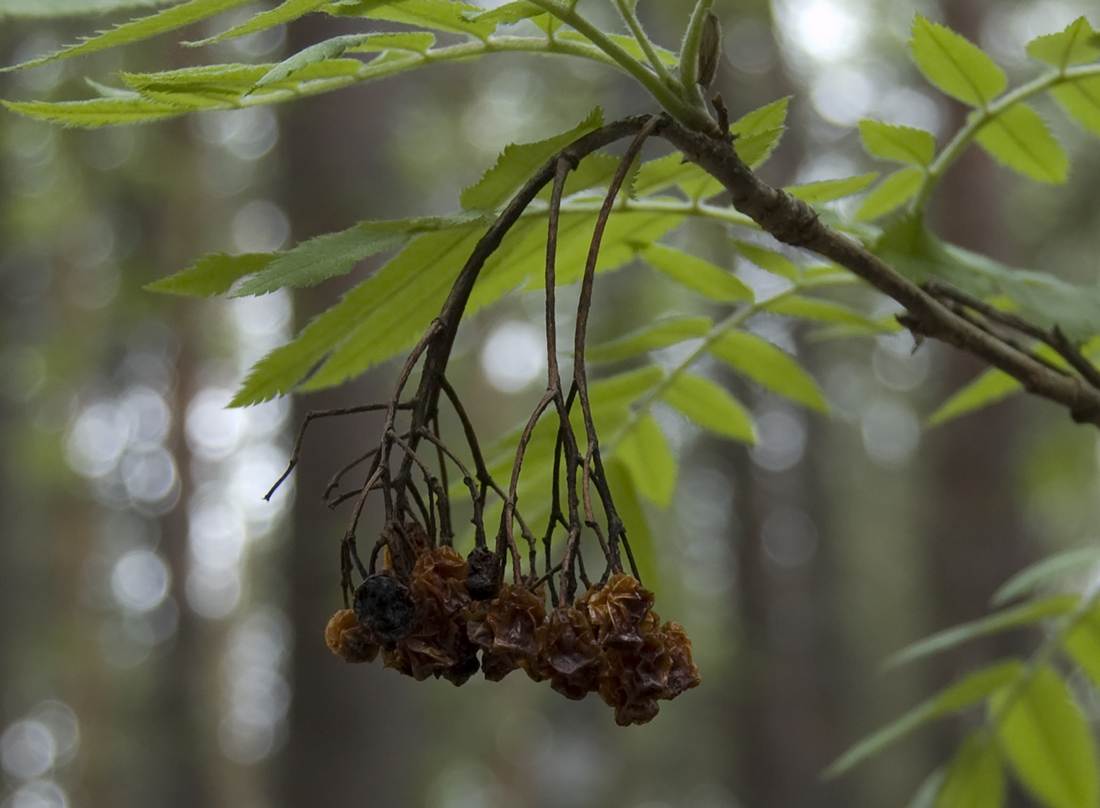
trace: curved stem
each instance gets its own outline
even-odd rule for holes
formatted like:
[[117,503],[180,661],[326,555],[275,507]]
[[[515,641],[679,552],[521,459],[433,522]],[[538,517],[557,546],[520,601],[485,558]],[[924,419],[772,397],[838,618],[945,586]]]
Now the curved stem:
[[631,31],[653,69],[663,82],[669,87],[676,88],[676,82],[659,56],[652,42],[647,36],[631,6],[626,0],[614,0],[617,9]]

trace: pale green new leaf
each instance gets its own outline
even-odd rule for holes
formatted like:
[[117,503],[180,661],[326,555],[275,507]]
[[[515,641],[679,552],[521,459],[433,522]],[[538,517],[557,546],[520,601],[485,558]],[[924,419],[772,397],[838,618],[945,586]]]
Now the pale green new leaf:
[[93,52],[141,40],[186,26],[245,4],[250,0],[192,0],[120,25],[112,29],[61,50],[0,71],[32,67],[61,59]]
[[500,155],[495,165],[486,172],[478,182],[461,192],[460,201],[463,208],[493,210],[507,202],[532,174],[560,151],[581,136],[597,129],[603,124],[602,111],[596,107],[580,125],[564,133],[533,143],[508,145]]
[[1087,722],[1068,687],[1052,667],[1044,666],[1036,670],[1018,691],[1006,690],[994,695],[990,709],[1001,746],[1019,780],[1032,795],[1049,808],[1095,808],[1100,794],[1095,744]]
[[732,303],[744,301],[752,301],[753,297],[751,290],[730,272],[709,262],[688,253],[658,244],[652,244],[642,249],[639,253],[647,263],[678,283],[715,301],[723,303]]
[[30,102],[14,102],[0,100],[6,108],[39,120],[59,123],[65,126],[77,126],[91,128],[107,125],[145,123],[176,116],[188,111],[187,107],[132,95],[125,97],[97,98],[84,101],[55,103],[34,101]]
[[199,46],[240,37],[268,29],[277,25],[284,24],[314,11],[327,4],[330,0],[285,0],[281,4],[274,8],[253,15],[245,22],[229,29],[215,36],[198,41],[185,43],[192,46]]
[[973,672],[866,738],[858,742],[826,769],[826,777],[836,777],[925,724],[983,701],[991,695],[1012,683],[1025,668],[1020,660],[1010,659]]
[[1044,559],[1015,574],[998,589],[990,601],[995,606],[1000,606],[1022,596],[1030,594],[1049,583],[1100,563],[1100,548],[1090,547],[1057,554]]
[[1066,112],[1088,131],[1100,137],[1100,76],[1092,76],[1052,88],[1051,93]]
[[839,179],[814,182],[783,188],[788,194],[809,204],[820,204],[833,201],[853,195],[863,190],[877,178],[878,172],[872,172],[867,174]]
[[962,36],[944,26],[932,22],[917,14],[915,19],[909,44],[913,58],[928,80],[944,92],[971,106],[983,106],[1003,91],[1008,83],[1006,75],[985,52]]
[[975,638],[1016,628],[1031,626],[1054,617],[1060,617],[1070,613],[1076,608],[1080,598],[1074,595],[1060,594],[1036,600],[947,629],[910,645],[888,658],[884,664],[888,668],[896,667],[958,646]]
[[785,123],[790,96],[786,96],[749,112],[730,125],[730,131],[739,138],[758,134],[769,133],[777,129],[782,129]]
[[191,267],[145,286],[147,290],[165,293],[194,296],[210,296],[224,294],[241,278],[259,272],[272,263],[278,257],[278,253],[251,253],[235,255],[216,252],[202,256]]
[[734,246],[742,256],[758,267],[774,274],[792,281],[796,280],[800,273],[799,268],[790,260],[774,250],[744,241],[735,241]]
[[720,183],[696,164],[684,161],[680,153],[674,153],[644,163],[639,167],[633,186],[633,195],[638,196],[650,195],[673,185],[677,186],[692,200],[701,200],[721,192],[724,188]]
[[773,392],[796,401],[821,412],[828,412],[829,408],[818,385],[794,358],[771,343],[751,333],[740,331],[730,331],[711,342],[709,349],[714,356]]
[[1034,109],[1023,103],[1017,103],[999,114],[979,130],[976,136],[977,141],[995,159],[1016,171],[1038,181],[1050,183],[1065,183],[1069,162],[1065,151],[1051,133],[1046,123]]
[[427,52],[435,42],[435,35],[429,32],[405,32],[375,33],[355,36],[362,36],[361,42],[348,48],[348,52],[376,52],[394,50],[409,51],[423,54]]
[[708,317],[681,317],[663,320],[617,339],[586,351],[586,358],[592,361],[617,361],[667,347],[690,339],[704,337],[714,325]]
[[931,164],[935,153],[935,138],[933,134],[923,129],[900,125],[894,125],[864,118],[859,123],[860,134],[864,147],[871,155],[913,166],[926,167]]
[[1000,755],[994,738],[983,729],[970,734],[965,740],[948,768],[934,804],[935,808],[1000,808],[1004,804],[1006,787],[1004,773]]
[[1061,32],[1038,36],[1027,44],[1026,51],[1029,56],[1062,70],[1072,65],[1088,63],[1100,58],[1100,49],[1095,40],[1096,33],[1086,18],[1082,16],[1073,21]]
[[915,167],[907,167],[890,174],[865,198],[855,213],[855,219],[863,221],[873,219],[891,212],[907,202],[915,195],[919,188],[924,175],[923,169]]
[[661,400],[678,410],[700,426],[721,436],[751,444],[756,443],[756,435],[750,413],[729,392],[714,382],[702,377],[685,373],[681,373],[675,377],[661,395]]
[[[598,189],[601,197],[621,165],[621,158],[595,151],[583,158],[577,168],[568,173],[563,191],[563,198],[589,189]],[[548,202],[552,194],[552,181],[540,191],[537,198]],[[632,177],[637,176],[638,166],[636,162],[632,171],[628,172],[627,178],[622,191],[629,193]]]
[[677,473],[677,462],[659,425],[650,415],[643,415],[619,441],[611,456],[621,462],[629,474],[639,494],[662,508],[670,504],[675,489]]
[[[256,88],[281,81],[291,75],[300,71],[310,65],[336,58],[377,35],[363,34],[354,34],[335,37],[307,47],[273,67],[256,82]],[[433,36],[429,34],[420,34],[430,38],[427,46],[430,47]]]

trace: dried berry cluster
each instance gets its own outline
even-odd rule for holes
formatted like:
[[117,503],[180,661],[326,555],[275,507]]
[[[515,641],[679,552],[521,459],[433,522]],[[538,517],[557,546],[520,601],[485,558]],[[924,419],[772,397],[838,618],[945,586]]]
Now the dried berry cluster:
[[[596,691],[612,707],[619,725],[646,723],[657,714],[659,699],[671,699],[700,682],[698,671],[691,658],[691,643],[679,623],[661,622],[652,608],[654,597],[633,576],[614,574],[604,585],[591,588],[572,605],[558,605],[547,614],[544,596],[520,585],[502,584],[488,589],[457,551],[449,547],[438,547],[419,554],[406,584],[388,571],[370,575],[356,591],[354,609],[341,610],[329,621],[325,638],[331,650],[348,662],[371,662],[381,653],[384,665],[421,681],[433,675],[461,685],[480,669],[488,680],[497,681],[520,667],[535,681],[549,680],[552,689],[574,700]],[[475,573],[485,563],[473,553]]]

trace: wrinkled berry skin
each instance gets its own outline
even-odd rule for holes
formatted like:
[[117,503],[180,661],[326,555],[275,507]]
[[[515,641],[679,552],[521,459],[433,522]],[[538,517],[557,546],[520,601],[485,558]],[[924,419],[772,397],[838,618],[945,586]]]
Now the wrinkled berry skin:
[[379,651],[379,646],[369,630],[360,624],[354,611],[345,609],[337,612],[330,620],[325,631],[326,643],[331,650],[347,662],[354,663],[373,662]]
[[471,599],[481,601],[493,599],[500,592],[499,565],[496,555],[492,552],[485,548],[476,548],[467,556],[468,574],[466,581],[466,586]]
[[354,610],[360,622],[369,628],[374,637],[384,645],[392,645],[407,636],[411,630],[414,611],[414,605],[408,588],[391,575],[384,573],[370,575],[356,591],[354,601]]

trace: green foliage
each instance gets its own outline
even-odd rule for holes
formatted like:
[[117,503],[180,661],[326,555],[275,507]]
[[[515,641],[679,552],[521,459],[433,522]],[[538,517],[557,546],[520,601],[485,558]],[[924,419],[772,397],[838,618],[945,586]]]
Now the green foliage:
[[863,145],[871,155],[913,166],[926,167],[930,165],[934,157],[935,149],[935,139],[932,134],[924,130],[912,127],[888,124],[868,119],[859,121],[859,129]]
[[1079,17],[1062,31],[1037,37],[1027,44],[1026,51],[1029,56],[1046,63],[1060,70],[1064,70],[1070,66],[1092,62],[1100,58],[1100,49],[1095,38],[1096,32],[1085,17]]
[[917,15],[912,28],[910,43],[910,50],[917,65],[929,81],[945,93],[969,105],[977,107],[987,105],[1007,87],[1007,76],[986,53],[963,37],[948,28]]
[[662,392],[661,399],[678,410],[700,426],[722,436],[748,443],[755,443],[755,435],[751,417],[745,408],[722,387],[705,378],[688,374],[679,374]]
[[949,767],[942,782],[938,787],[934,804],[936,808],[1000,808],[1004,802],[1006,785],[1000,752],[993,737],[983,729],[970,734],[963,743]]
[[95,13],[99,14],[124,9],[148,6],[166,5],[171,0],[0,0],[0,18],[6,16],[32,18],[57,18],[71,16],[78,16]]
[[978,132],[977,140],[988,153],[1000,162],[1028,177],[1042,182],[1064,183],[1068,169],[1068,157],[1043,120],[1035,110],[1020,102],[1006,109]]

